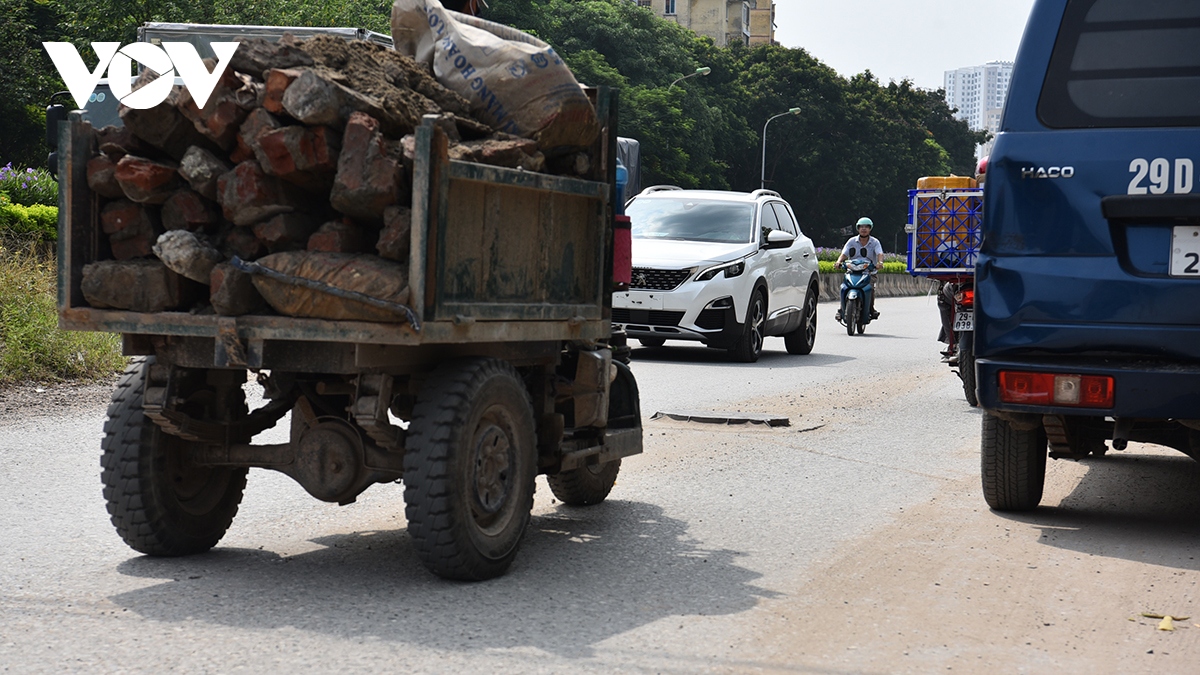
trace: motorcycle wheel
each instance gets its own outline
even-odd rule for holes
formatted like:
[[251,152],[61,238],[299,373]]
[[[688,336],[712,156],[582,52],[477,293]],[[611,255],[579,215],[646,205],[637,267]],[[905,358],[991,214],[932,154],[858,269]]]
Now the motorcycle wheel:
[[976,377],[973,352],[973,333],[965,332],[957,334],[958,365],[959,373],[963,386],[966,401],[973,407],[978,407],[978,401],[976,387]]
[[843,316],[847,330],[848,336],[854,336],[856,327],[859,320],[860,308],[858,299],[851,299],[846,301],[846,308]]

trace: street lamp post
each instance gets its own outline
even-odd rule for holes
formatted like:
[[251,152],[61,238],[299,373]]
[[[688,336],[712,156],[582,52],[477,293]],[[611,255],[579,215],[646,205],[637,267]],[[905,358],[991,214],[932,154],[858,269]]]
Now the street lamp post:
[[677,83],[682,80],[698,75],[708,75],[711,71],[710,67],[698,67],[694,72],[676,79],[668,87],[669,90]]
[[787,111],[768,118],[764,125],[762,134],[763,138],[762,161],[762,168],[760,176],[761,187],[765,190],[765,171],[766,137],[767,125],[773,120],[782,116],[799,114],[802,110],[798,107],[793,107]]

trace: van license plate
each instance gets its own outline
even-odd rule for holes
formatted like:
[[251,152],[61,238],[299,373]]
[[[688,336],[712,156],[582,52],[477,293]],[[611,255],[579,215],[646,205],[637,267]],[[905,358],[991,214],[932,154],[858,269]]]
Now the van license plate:
[[1170,263],[1170,275],[1175,276],[1200,278],[1200,227],[1186,225],[1184,226],[1175,226],[1173,230],[1172,245]]
[[953,328],[954,332],[964,332],[973,331],[973,311],[969,310],[965,311],[960,311],[956,312]]

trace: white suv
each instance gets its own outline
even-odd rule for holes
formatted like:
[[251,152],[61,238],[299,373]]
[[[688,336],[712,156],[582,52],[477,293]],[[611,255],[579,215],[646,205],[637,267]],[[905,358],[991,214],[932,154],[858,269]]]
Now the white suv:
[[630,291],[614,294],[612,321],[646,346],[662,346],[667,339],[700,341],[710,347],[727,349],[736,361],[755,362],[762,350],[764,336],[783,335],[790,354],[809,354],[815,343],[819,282],[817,256],[812,240],[800,233],[791,208],[775,191],[757,190],[752,193],[721,191],[685,190],[670,185],[646,188],[625,207],[631,219],[633,270]]

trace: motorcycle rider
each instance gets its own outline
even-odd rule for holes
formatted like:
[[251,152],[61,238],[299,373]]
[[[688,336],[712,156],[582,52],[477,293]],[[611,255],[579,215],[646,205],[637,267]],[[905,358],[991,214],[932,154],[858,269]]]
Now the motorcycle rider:
[[[877,278],[878,270],[882,268],[884,256],[881,243],[871,233],[873,226],[873,221],[867,217],[861,217],[856,224],[858,235],[850,238],[843,247],[842,251],[834,265],[835,269],[840,269],[847,258],[864,258],[875,263],[875,268],[871,272],[873,288],[878,289]],[[872,320],[880,318],[879,312],[875,310],[874,305],[876,292],[871,292],[871,299],[870,316]],[[843,306],[837,313],[836,320],[841,321],[844,308],[844,298]]]

